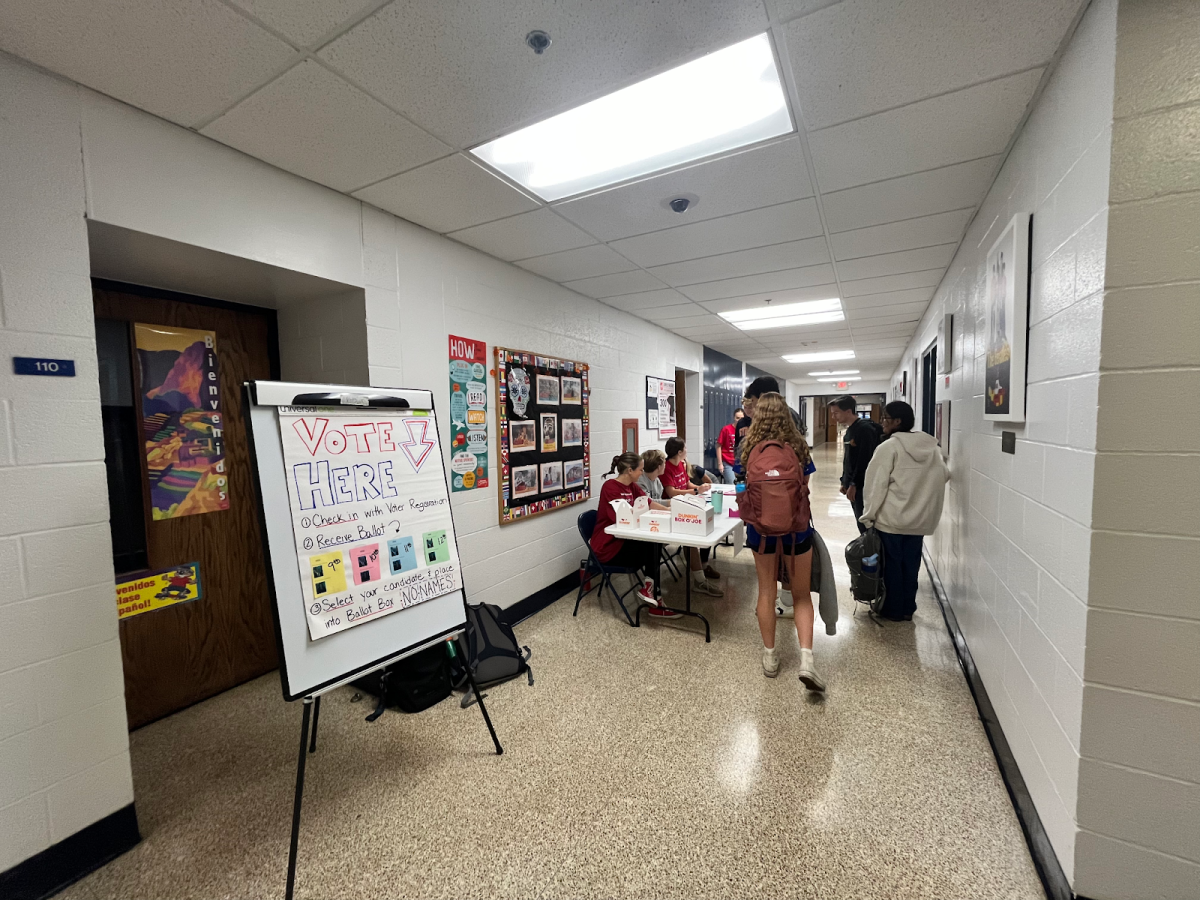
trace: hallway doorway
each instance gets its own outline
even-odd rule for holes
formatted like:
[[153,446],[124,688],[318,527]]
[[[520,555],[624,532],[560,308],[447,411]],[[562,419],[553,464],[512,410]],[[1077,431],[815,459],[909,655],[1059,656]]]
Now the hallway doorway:
[[[165,571],[197,564],[200,598],[123,617],[119,624],[129,728],[137,728],[274,669],[277,665],[274,630],[241,405],[242,382],[279,377],[278,348],[274,311],[96,280],[93,291],[114,565],[119,577]],[[203,342],[188,343],[197,334],[215,335],[211,366],[202,366],[196,358],[205,355]],[[171,403],[177,402],[220,410],[207,420],[198,412],[174,412]],[[216,470],[224,476],[219,492],[206,484]],[[182,351],[161,346],[176,337],[188,347]]]

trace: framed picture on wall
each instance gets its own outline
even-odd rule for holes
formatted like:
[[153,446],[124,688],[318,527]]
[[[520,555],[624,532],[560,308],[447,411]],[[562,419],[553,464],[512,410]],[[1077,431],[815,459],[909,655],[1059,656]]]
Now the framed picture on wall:
[[540,430],[540,452],[545,453],[551,453],[558,450],[558,417],[556,413],[539,413]]
[[578,447],[583,445],[583,437],[582,420],[578,419],[561,419],[561,447]]
[[539,405],[558,405],[560,401],[560,382],[558,376],[549,376],[537,374],[537,401]]
[[564,405],[582,405],[582,380],[576,377],[562,376],[560,380],[561,382],[561,403]]
[[541,493],[552,493],[563,488],[563,461],[554,461],[556,462],[545,463],[540,465],[541,475]]
[[[587,500],[590,496],[589,369],[587,363],[539,355],[532,352],[495,347],[500,487],[497,504],[501,526]],[[558,418],[565,411],[570,418]]]
[[1029,254],[1032,217],[1023,212],[1010,220],[987,254],[986,263],[984,307],[984,344],[986,352],[986,365],[984,377],[984,420],[1024,422],[1025,415]]
[[509,423],[509,447],[511,453],[537,450],[537,423],[530,420],[517,420]]

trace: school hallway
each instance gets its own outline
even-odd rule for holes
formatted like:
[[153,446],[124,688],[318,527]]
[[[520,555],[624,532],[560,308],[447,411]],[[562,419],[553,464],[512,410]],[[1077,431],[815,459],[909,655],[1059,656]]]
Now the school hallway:
[[[854,608],[840,551],[855,532],[849,506],[837,491],[838,444],[814,449],[813,514],[838,569],[840,615],[836,637],[817,629],[815,659],[829,686],[825,699],[805,692],[796,678],[798,647],[790,619],[778,624],[783,669],[775,680],[761,675],[751,552],[717,551],[725,598],[693,600],[712,622],[712,644],[687,619],[631,630],[610,601],[588,596],[573,619],[574,591],[517,627],[518,638],[533,649],[534,687],[520,679],[487,691],[488,707],[506,752],[496,758],[477,709],[460,710],[456,696],[416,716],[391,711],[373,725],[363,722],[373,703],[344,687],[324,698],[317,751],[309,760],[296,890],[301,898],[393,897],[839,897],[928,900],[1041,898],[1044,894],[924,570],[914,622],[878,625]],[[130,734],[142,843],[62,894],[65,899],[259,897],[281,895],[286,864],[300,706],[280,702],[278,675],[270,674]],[[682,593],[666,576],[668,594]]]

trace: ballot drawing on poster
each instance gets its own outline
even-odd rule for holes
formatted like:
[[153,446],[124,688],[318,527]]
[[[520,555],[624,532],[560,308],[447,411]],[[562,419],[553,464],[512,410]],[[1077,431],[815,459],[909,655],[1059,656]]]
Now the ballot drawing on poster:
[[280,407],[279,420],[293,527],[310,638],[314,641],[460,589],[461,573],[443,467],[437,464],[441,454],[435,420],[421,411],[401,410]]

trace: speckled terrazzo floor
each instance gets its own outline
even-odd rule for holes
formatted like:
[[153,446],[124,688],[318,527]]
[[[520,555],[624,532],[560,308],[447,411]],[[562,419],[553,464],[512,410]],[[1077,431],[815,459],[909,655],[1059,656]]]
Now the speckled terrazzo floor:
[[[880,627],[853,612],[843,573],[839,634],[816,637],[816,659],[830,686],[826,700],[806,695],[796,678],[799,651],[790,620],[778,625],[783,669],[774,681],[762,677],[753,607],[753,563],[747,550],[735,561],[721,550],[726,597],[696,601],[714,623],[711,645],[675,622],[633,630],[592,596],[572,619],[573,594],[519,626],[518,637],[534,649],[535,687],[516,681],[489,691],[488,705],[507,752],[495,758],[480,714],[449,701],[417,716],[390,713],[374,725],[362,722],[368,709],[344,688],[324,698],[318,754],[310,757],[296,894],[302,898],[761,897],[1013,900],[1044,896],[924,573],[915,622]],[[59,896],[69,898],[262,898],[283,896],[300,707],[281,702],[277,677],[271,674],[132,734],[136,801],[144,842]],[[855,533],[848,503],[836,493],[837,460],[831,447],[818,449],[812,505],[833,554]]]

